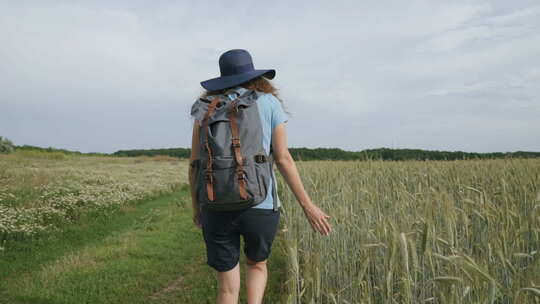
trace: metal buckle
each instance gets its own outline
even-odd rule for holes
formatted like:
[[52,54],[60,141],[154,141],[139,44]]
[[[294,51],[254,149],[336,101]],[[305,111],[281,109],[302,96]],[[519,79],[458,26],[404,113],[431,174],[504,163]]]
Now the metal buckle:
[[262,154],[258,154],[254,156],[255,162],[258,163],[263,163],[267,161],[267,159],[266,155]]
[[213,183],[214,178],[212,173],[211,172],[207,172],[209,173],[206,173],[204,178],[207,183]]
[[244,170],[238,169],[238,167],[235,171],[235,172],[237,176],[238,180],[245,180],[246,178]]

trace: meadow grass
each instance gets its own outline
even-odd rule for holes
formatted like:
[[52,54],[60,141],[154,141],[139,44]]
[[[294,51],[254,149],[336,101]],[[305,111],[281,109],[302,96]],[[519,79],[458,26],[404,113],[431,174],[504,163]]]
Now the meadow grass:
[[[10,240],[9,250],[0,253],[0,303],[18,304],[59,303],[215,303],[217,289],[215,272],[206,263],[206,254],[201,230],[195,227],[191,220],[191,209],[188,188],[185,186],[156,198],[144,200],[135,205],[122,207],[113,217],[97,213],[85,215],[77,224],[68,225],[60,232],[52,232],[38,239],[28,240]],[[266,297],[267,303],[281,303],[284,289],[286,259],[282,253],[282,246],[276,245],[268,265],[270,274]],[[245,303],[245,288],[241,295],[241,303]],[[245,267],[243,262],[240,270],[245,274]],[[242,254],[241,261],[246,261]]]
[[[29,182],[36,187],[64,184],[69,173],[80,171],[89,172],[92,179],[115,177],[117,184],[148,181],[145,192],[140,193],[142,197],[125,194],[129,199],[111,202],[112,209],[89,208],[79,214],[77,220],[58,223],[56,227],[28,237],[18,238],[9,237],[4,239],[0,257],[0,303],[214,303],[216,296],[216,274],[206,263],[206,254],[201,230],[195,227],[191,219],[191,198],[184,178],[187,163],[168,158],[116,158],[102,157],[60,158],[24,154],[15,157],[27,164],[21,165],[8,163],[4,157],[0,162],[8,179],[1,181],[15,197],[4,205],[15,209],[34,208],[34,204],[16,195],[24,192],[17,189],[34,187],[19,185],[22,181]],[[265,299],[269,303],[282,303],[286,264],[283,244],[277,239],[268,265],[270,275]],[[148,180],[148,176],[170,179],[168,183],[182,182],[167,186],[169,191],[156,191],[155,183]],[[242,253],[241,270],[245,273],[244,258]],[[241,294],[241,302],[245,303],[245,288]],[[125,192],[134,188],[113,188]],[[58,192],[57,198],[62,194],[69,196],[71,192]],[[36,168],[36,174],[29,173],[30,168]],[[79,181],[90,181],[78,175]],[[92,195],[99,196],[102,192],[97,191]],[[31,196],[27,196],[27,200],[36,200]]]
[[497,160],[383,162],[315,161],[297,163],[305,186],[313,201],[332,217],[333,233],[329,236],[321,236],[313,232],[283,181],[279,180],[281,196],[285,209],[283,238],[288,252],[288,303],[540,303],[540,159],[503,159]]
[[37,234],[60,228],[66,223],[76,222],[83,213],[98,210],[103,213],[112,212],[127,202],[138,200],[162,193],[166,193],[187,180],[187,162],[175,159],[158,157],[142,159],[138,158],[102,157],[68,155],[58,152],[20,151],[7,155],[0,155],[0,242],[7,239],[32,237]]

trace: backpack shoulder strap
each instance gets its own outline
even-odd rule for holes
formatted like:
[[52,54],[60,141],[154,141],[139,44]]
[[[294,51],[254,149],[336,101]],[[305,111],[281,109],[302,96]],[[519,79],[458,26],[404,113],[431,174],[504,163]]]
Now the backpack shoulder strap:
[[236,99],[230,103],[227,110],[227,114],[230,121],[230,125],[232,137],[232,146],[234,150],[234,154],[236,165],[236,175],[238,180],[239,190],[240,195],[242,199],[246,200],[248,197],[246,190],[246,183],[244,174],[243,169],[243,159],[241,153],[241,147],[239,131],[236,116],[238,110],[236,104],[239,99]]
[[239,191],[240,197],[245,200],[249,198],[246,190],[247,186],[243,166],[243,158],[241,152],[241,144],[240,139],[239,128],[236,116],[238,112],[238,103],[245,97],[249,96],[253,91],[251,90],[246,90],[244,93],[229,103],[227,110],[227,115],[229,119],[232,139],[232,146],[234,151],[234,155],[236,166],[236,176],[238,181]]
[[215,200],[213,189],[213,181],[214,183],[212,166],[213,164],[213,157],[208,140],[208,123],[209,117],[213,114],[220,99],[219,97],[215,97],[208,106],[208,108],[206,112],[203,120],[204,138],[204,146],[207,152],[208,158],[207,165],[205,173],[205,178],[208,197],[209,202]]

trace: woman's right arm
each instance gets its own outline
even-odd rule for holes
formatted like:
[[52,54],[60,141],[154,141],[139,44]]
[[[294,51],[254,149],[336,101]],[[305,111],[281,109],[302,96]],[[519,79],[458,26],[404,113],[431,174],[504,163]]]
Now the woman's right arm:
[[277,166],[297,200],[304,212],[313,229],[327,236],[331,231],[331,226],[328,220],[329,216],[321,210],[312,202],[304,188],[294,161],[288,150],[285,123],[279,123],[274,129],[272,133],[272,147],[274,159]]

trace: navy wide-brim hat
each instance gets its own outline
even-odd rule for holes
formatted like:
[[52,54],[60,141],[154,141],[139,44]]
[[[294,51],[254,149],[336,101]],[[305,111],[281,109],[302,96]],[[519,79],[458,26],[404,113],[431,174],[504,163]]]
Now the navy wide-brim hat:
[[221,76],[207,80],[201,82],[202,87],[210,91],[214,91],[233,87],[253,79],[260,76],[263,76],[269,79],[273,79],[275,76],[275,69],[266,69],[262,70],[254,69],[252,58],[248,51],[241,49],[233,49],[222,54],[219,59],[219,64]]

